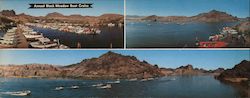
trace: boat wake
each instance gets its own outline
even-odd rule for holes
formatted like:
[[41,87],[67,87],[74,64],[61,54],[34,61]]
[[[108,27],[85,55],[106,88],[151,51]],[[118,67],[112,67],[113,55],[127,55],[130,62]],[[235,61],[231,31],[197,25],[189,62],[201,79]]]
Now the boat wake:
[[7,95],[20,96],[26,96],[31,94],[31,91],[27,90],[26,91],[22,91],[10,92],[0,92],[0,95],[5,94],[3,95]]

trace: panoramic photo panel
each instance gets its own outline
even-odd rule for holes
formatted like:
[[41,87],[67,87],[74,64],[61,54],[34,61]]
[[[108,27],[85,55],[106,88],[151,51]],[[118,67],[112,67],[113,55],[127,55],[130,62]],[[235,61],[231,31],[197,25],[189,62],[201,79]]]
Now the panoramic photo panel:
[[250,22],[249,18],[250,12],[249,8],[250,2],[249,0],[184,0],[126,0],[126,39],[127,47],[130,48],[225,48],[223,47],[239,48],[250,47]]
[[124,1],[122,0],[0,0],[0,48],[19,48],[50,49],[58,49],[81,48],[124,48]]
[[106,50],[49,50],[43,51],[29,50],[0,50],[0,98],[19,98],[20,95],[24,98],[96,98],[249,98],[250,61],[249,50],[114,50],[110,51]]

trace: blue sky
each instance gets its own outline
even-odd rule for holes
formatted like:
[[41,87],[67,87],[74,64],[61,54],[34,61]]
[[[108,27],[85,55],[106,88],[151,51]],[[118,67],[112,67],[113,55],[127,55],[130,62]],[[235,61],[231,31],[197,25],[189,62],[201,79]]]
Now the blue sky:
[[146,16],[150,15],[169,16],[192,16],[196,15],[200,13],[207,12],[214,9],[217,10],[226,12],[238,17],[245,17],[249,16],[249,10],[250,0],[127,0],[126,4],[127,6],[127,10],[126,8],[127,15],[135,15]]
[[[107,13],[124,14],[124,1],[122,0],[0,0],[0,10],[7,9],[13,9],[15,10],[17,14],[24,13],[34,16],[43,16],[49,13],[53,12],[57,12],[61,13],[65,15],[76,14],[86,15],[93,16],[97,16]],[[93,8],[83,9],[28,9],[30,3],[93,3]]]
[[[249,50],[114,50],[114,52],[119,53],[126,55],[131,55],[136,56],[140,61],[145,60],[147,61],[151,64],[157,64],[162,67],[173,68],[175,68],[184,65],[191,64],[195,67],[209,69],[215,69],[219,67],[227,68],[231,68],[236,64],[240,63],[243,60],[249,60],[250,58],[249,56],[250,52]],[[95,57],[99,57],[102,53],[103,54],[107,52],[107,50],[1,50],[0,53],[0,65],[7,64],[25,64],[36,63],[47,64],[62,65],[66,65],[80,62],[84,59]]]

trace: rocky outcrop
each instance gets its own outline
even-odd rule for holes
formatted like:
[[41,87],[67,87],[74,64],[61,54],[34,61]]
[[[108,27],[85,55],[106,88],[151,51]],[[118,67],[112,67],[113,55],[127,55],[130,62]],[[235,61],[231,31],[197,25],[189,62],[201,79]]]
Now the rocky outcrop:
[[250,61],[247,61],[245,60],[235,66],[234,68],[225,70],[225,71],[220,74],[217,78],[224,81],[235,82],[239,82],[248,81],[250,78]]
[[174,75],[202,75],[208,73],[207,71],[202,69],[195,68],[194,69],[192,65],[185,65],[187,66],[182,66],[178,68],[177,67],[174,71]]
[[14,10],[2,10],[0,13],[0,15],[12,17],[17,15],[16,14]]

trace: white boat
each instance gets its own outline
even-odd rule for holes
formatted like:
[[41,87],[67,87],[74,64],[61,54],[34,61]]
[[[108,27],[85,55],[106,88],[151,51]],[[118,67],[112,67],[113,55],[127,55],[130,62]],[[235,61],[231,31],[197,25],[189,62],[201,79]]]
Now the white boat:
[[27,90],[25,91],[20,91],[14,92],[10,92],[10,95],[19,96],[26,96],[31,94],[31,91]]
[[27,32],[23,33],[26,39],[32,39],[43,38],[43,35],[40,33],[33,31],[31,32]]
[[63,90],[65,88],[61,86],[62,87],[56,87],[55,90]]
[[79,89],[81,87],[77,86],[72,86],[69,88],[75,89]]
[[54,48],[58,46],[58,43],[54,41],[49,40],[51,39],[45,38],[38,38],[38,41],[34,42],[31,42],[30,45],[34,48],[38,48],[42,49],[47,48]]
[[107,84],[107,85],[99,87],[99,88],[106,89],[110,89],[112,87],[111,84]]

